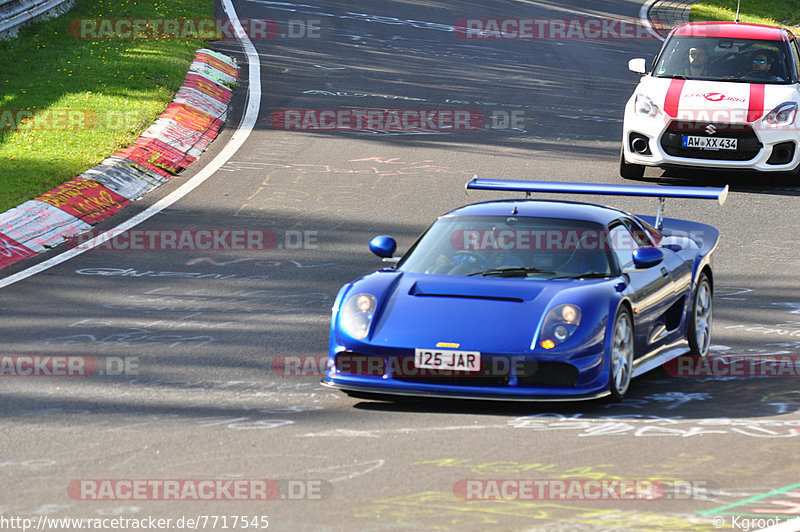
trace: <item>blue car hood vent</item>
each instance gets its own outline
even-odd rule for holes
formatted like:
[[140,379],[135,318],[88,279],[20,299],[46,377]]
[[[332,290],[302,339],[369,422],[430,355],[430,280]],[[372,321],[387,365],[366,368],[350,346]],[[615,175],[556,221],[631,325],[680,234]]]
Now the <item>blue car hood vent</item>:
[[453,280],[424,280],[416,281],[409,290],[409,295],[425,297],[444,297],[492,300],[522,303],[526,300],[533,300],[541,291],[541,287],[533,286],[525,286],[524,281],[516,280],[510,282],[495,279],[487,282],[487,280],[457,278]]

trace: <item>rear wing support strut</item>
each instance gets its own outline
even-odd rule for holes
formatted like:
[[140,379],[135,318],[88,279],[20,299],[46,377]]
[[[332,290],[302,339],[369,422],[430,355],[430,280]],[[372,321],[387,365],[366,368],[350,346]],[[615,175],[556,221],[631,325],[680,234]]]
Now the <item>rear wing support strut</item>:
[[663,227],[663,222],[665,211],[665,205],[666,201],[664,197],[659,197],[659,204],[655,223],[657,230],[661,231]]

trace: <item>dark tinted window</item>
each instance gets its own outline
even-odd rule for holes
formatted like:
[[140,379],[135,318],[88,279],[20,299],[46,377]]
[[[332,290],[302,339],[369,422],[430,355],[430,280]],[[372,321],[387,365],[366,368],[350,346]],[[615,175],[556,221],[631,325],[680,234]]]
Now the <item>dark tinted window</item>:
[[398,269],[407,272],[465,276],[482,274],[490,270],[494,276],[534,278],[547,278],[588,274],[609,274],[611,270],[606,232],[602,225],[567,219],[507,216],[450,216],[441,218],[432,225],[398,264]]
[[710,37],[672,37],[665,46],[654,68],[653,75],[660,77],[675,77],[691,79],[769,83],[787,83],[793,79],[789,53],[785,42],[748,39],[726,39]]

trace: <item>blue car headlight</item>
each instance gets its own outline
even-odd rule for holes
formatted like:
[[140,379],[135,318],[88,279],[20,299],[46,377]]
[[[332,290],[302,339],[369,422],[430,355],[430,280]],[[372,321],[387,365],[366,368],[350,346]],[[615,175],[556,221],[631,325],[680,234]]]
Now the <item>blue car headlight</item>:
[[373,295],[366,293],[358,293],[349,297],[341,308],[340,315],[340,322],[345,332],[354,338],[358,339],[362,339],[367,336],[374,314],[376,307],[376,299]]
[[547,314],[544,320],[538,339],[539,346],[545,349],[551,349],[561,344],[570,338],[576,330],[580,324],[581,318],[581,309],[577,305],[569,304],[562,304],[551,309]]

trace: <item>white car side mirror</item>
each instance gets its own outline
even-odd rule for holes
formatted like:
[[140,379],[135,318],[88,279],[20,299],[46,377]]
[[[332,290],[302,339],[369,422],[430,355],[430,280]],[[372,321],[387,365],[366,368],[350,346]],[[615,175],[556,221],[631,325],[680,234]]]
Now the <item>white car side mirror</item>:
[[629,70],[635,73],[640,74],[646,74],[647,70],[646,65],[646,60],[643,58],[634,58],[629,61],[628,66]]

